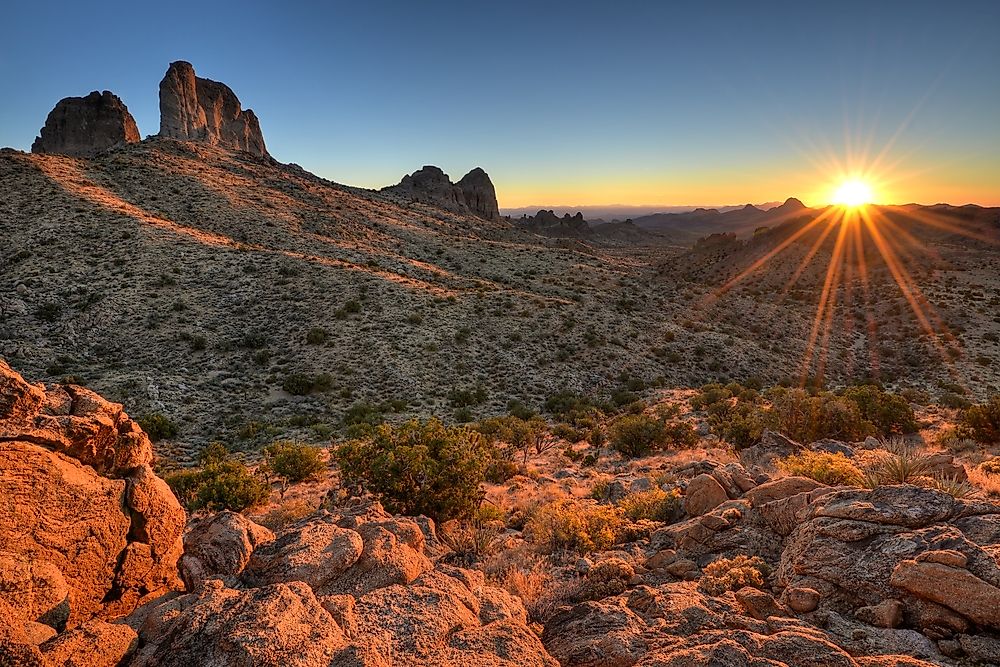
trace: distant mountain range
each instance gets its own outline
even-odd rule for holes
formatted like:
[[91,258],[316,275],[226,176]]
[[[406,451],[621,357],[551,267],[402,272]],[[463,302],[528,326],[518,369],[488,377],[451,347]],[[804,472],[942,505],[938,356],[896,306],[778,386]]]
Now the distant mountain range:
[[[722,212],[743,208],[743,205],[681,205],[675,206],[653,205],[625,205],[615,204],[592,206],[551,205],[550,204],[517,207],[501,207],[500,211],[501,215],[508,216],[515,219],[524,216],[534,216],[538,210],[551,210],[556,215],[561,217],[567,213],[572,216],[579,212],[589,221],[593,222],[602,221],[622,221],[639,217],[662,213],[685,213],[701,208],[718,210]],[[757,204],[756,207],[765,210],[777,206],[782,202],[774,201]]]

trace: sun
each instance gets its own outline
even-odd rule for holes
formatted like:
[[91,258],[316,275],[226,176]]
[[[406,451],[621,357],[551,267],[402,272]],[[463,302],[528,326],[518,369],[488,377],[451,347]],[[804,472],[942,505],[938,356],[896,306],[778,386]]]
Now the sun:
[[838,187],[833,196],[832,203],[851,208],[860,207],[872,202],[873,196],[873,190],[868,184],[860,180],[853,179],[844,182]]

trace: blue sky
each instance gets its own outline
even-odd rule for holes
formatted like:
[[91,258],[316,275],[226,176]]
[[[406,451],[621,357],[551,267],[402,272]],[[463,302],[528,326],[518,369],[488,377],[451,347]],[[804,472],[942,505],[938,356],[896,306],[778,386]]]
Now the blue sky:
[[[456,179],[478,164],[492,174],[502,205],[555,204],[722,204],[773,200],[795,195],[817,204],[842,170],[867,169],[874,153],[891,143],[881,171],[874,175],[884,200],[1000,203],[1000,2],[602,2],[370,2],[347,3],[7,3],[0,62],[0,144],[27,150],[53,104],[62,97],[108,88],[124,99],[144,136],[158,131],[157,86],[170,60],[190,60],[200,76],[227,82],[258,115],[272,155],[340,182],[371,187],[392,183],[424,164],[438,164]],[[869,159],[860,158],[862,139],[870,139]]]

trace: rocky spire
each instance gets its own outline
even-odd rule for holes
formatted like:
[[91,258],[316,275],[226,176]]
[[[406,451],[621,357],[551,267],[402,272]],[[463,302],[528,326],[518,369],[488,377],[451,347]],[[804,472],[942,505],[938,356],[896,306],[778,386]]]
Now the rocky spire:
[[94,91],[85,97],[68,97],[59,101],[48,115],[44,126],[30,148],[33,153],[54,153],[75,156],[90,156],[115,145],[139,142],[140,136],[135,121],[120,98],[108,91],[100,92]]
[[489,176],[482,168],[476,167],[464,176],[457,184],[462,191],[465,202],[471,212],[480,217],[493,220],[500,218],[495,189]]
[[268,155],[257,117],[250,109],[243,110],[239,100],[233,91],[223,83],[197,77],[191,64],[183,60],[171,63],[159,87],[160,114],[160,136],[184,140],[202,141],[226,148],[245,151],[262,156]]

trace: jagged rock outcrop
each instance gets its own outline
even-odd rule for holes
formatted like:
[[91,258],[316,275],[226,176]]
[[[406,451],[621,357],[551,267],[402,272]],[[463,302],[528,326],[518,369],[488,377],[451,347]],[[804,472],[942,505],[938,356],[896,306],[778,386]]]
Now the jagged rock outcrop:
[[86,157],[120,144],[140,142],[140,136],[135,122],[122,100],[109,91],[94,91],[85,97],[68,97],[59,101],[48,115],[44,126],[30,148],[32,153],[50,153]]
[[429,204],[454,212],[473,215],[490,220],[499,219],[499,210],[494,186],[487,173],[479,167],[472,170],[457,183],[452,183],[448,175],[437,166],[427,165],[412,174],[405,175],[399,184],[383,188],[383,192],[394,193],[418,202]]
[[458,181],[457,185],[462,191],[465,203],[472,213],[482,218],[492,220],[500,217],[495,188],[488,174],[481,167],[476,167],[466,174],[463,178]]
[[258,119],[251,109],[242,109],[239,99],[231,89],[225,84],[196,76],[192,65],[184,60],[171,63],[159,87],[160,121],[160,136],[183,140],[202,141],[229,149],[246,151],[259,156],[268,156]]
[[[202,573],[221,570],[225,578],[207,578],[191,593],[154,602],[133,620],[142,644],[131,665],[183,665],[209,663],[216,665],[364,666],[377,667],[396,665],[557,667],[527,625],[527,614],[521,602],[504,591],[487,586],[483,574],[431,562],[427,546],[434,524],[388,515],[377,502],[348,507],[319,511],[280,531],[274,540],[249,537],[261,532],[249,522],[230,516],[195,523],[185,540],[191,551],[184,558],[198,558]],[[238,559],[221,559],[220,548],[235,541],[240,544]]]
[[95,617],[112,617],[130,612],[143,598],[179,586],[176,564],[181,552],[185,513],[166,484],[151,470],[152,448],[150,441],[118,404],[110,403],[87,389],[73,385],[33,386],[0,360],[0,499],[0,599],[11,607],[21,623],[41,622],[59,630],[77,625]]

